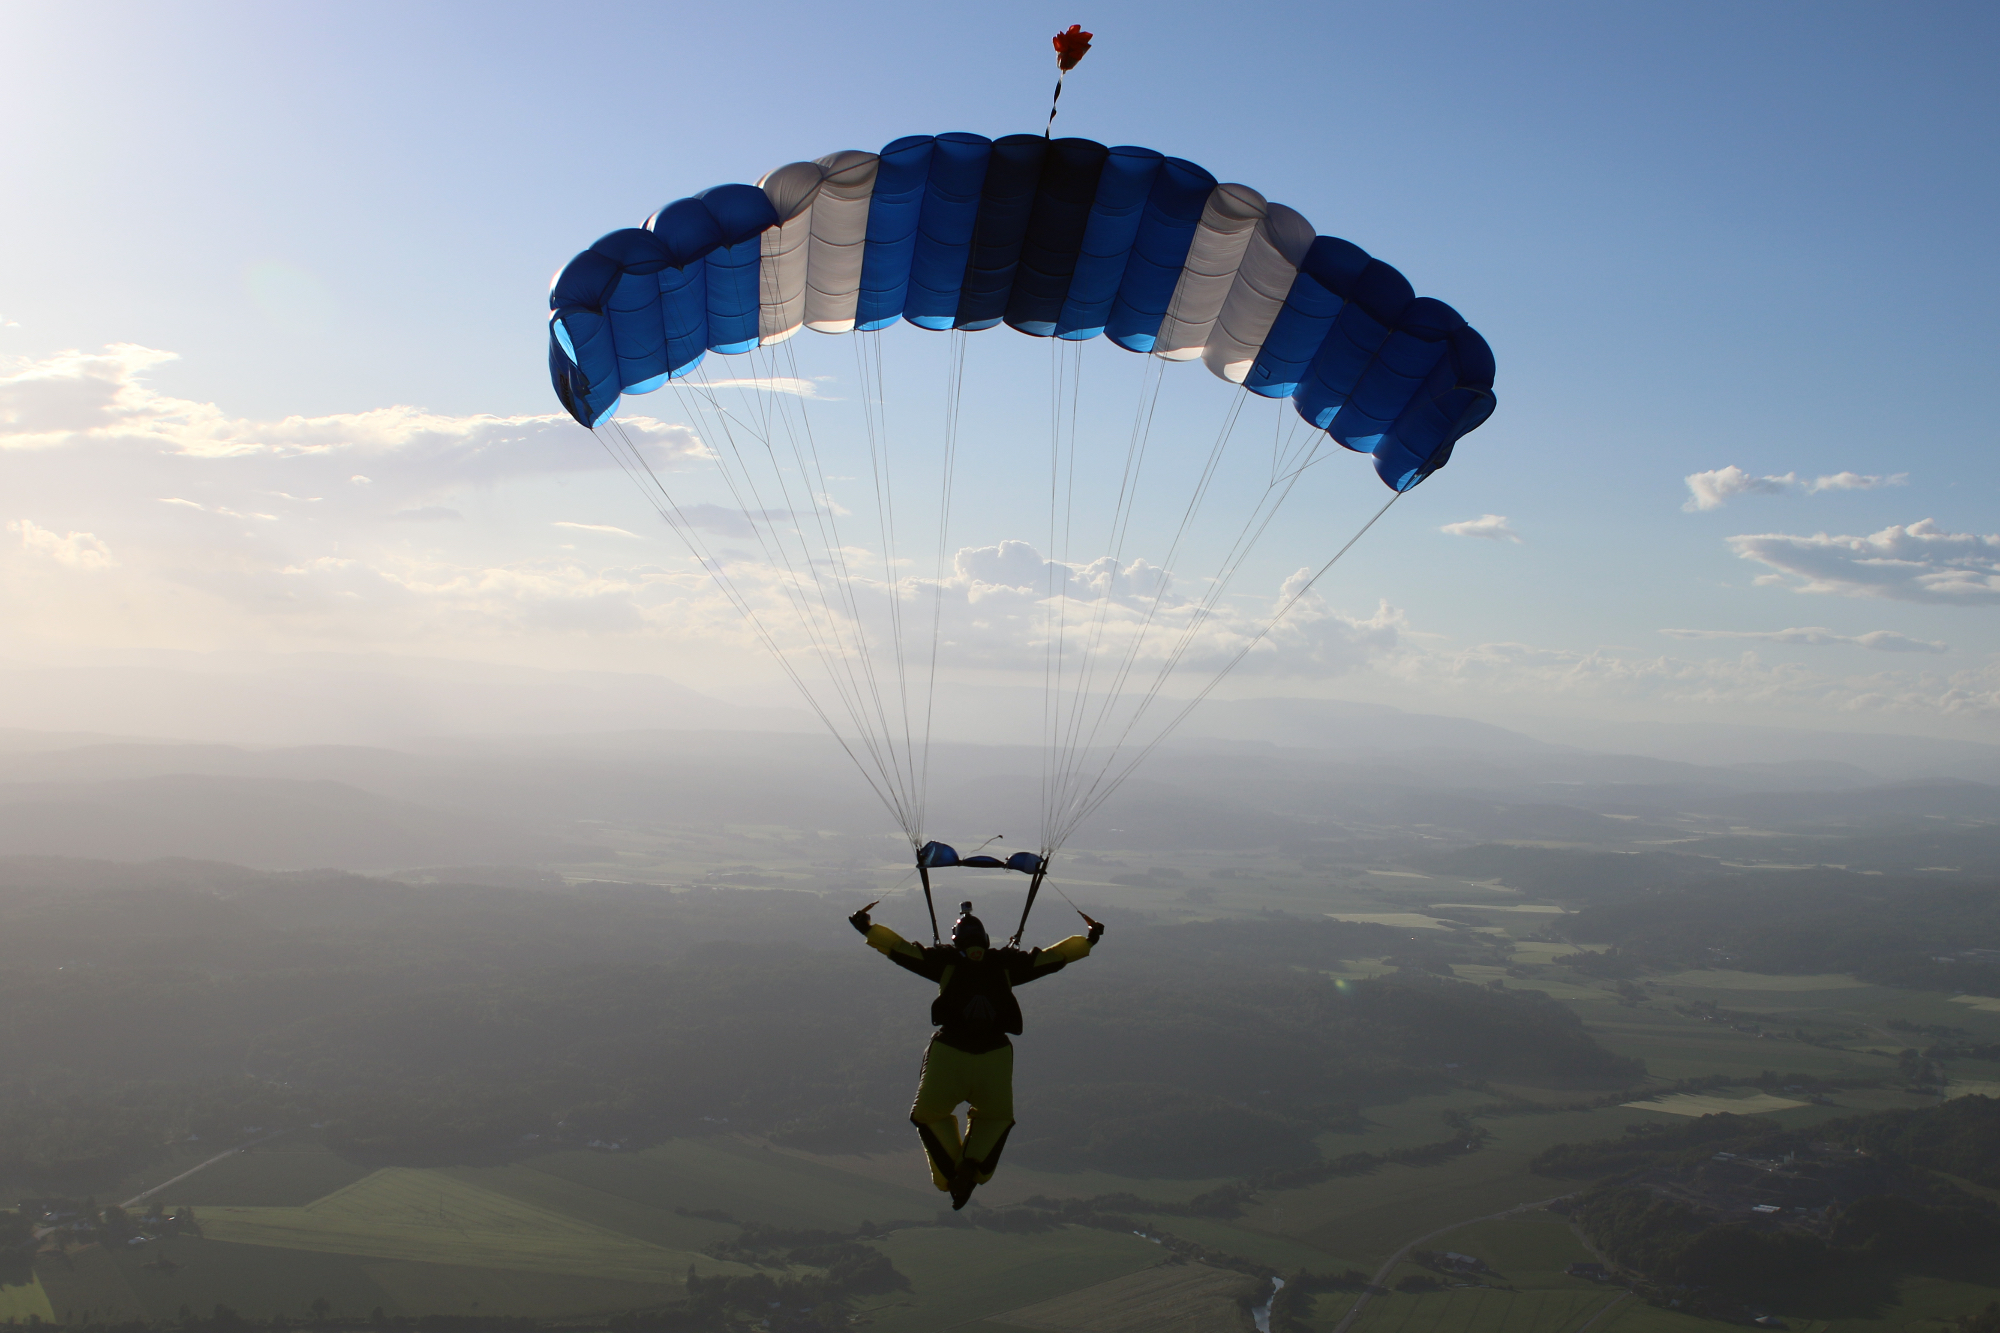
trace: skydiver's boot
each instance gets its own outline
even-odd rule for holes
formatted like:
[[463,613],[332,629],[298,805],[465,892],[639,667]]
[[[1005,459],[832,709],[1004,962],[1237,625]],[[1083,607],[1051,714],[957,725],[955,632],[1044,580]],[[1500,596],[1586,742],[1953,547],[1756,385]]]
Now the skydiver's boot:
[[950,1189],[953,1211],[960,1210],[968,1203],[981,1175],[982,1163],[968,1155],[961,1159],[951,1180]]

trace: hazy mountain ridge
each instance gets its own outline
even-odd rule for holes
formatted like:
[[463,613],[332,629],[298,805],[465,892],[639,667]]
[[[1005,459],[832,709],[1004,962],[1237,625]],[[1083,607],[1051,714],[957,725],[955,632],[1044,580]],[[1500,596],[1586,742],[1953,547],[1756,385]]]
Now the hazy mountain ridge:
[[[89,854],[129,860],[181,855],[281,868],[332,866],[378,871],[440,865],[544,865],[598,861],[611,826],[655,830],[773,824],[881,840],[896,828],[835,742],[822,734],[636,731],[547,737],[446,738],[408,746],[239,746],[128,741],[17,751],[16,781],[0,787],[0,854]],[[1319,845],[1328,854],[1373,855],[1495,840],[1585,845],[1631,851],[1660,846],[1712,858],[1902,870],[1951,865],[1969,871],[2000,867],[2000,787],[1947,778],[1856,786],[1851,770],[1830,776],[1821,766],[1700,766],[1632,756],[1582,754],[1531,746],[1515,759],[1423,749],[1371,759],[1321,748],[1187,745],[1161,749],[1079,831],[1075,846],[1187,850]],[[1039,748],[934,743],[927,834],[965,846],[1002,833],[1014,847],[1031,842],[1042,795]],[[1803,776],[1814,782],[1805,791],[1780,785]]]

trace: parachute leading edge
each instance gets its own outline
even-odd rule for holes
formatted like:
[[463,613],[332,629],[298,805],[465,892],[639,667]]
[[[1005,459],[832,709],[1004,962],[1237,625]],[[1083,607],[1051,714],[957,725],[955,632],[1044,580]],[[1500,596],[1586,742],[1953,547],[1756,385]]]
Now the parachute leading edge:
[[1003,859],[985,855],[961,856],[949,845],[931,840],[918,849],[917,864],[924,869],[959,867],[1005,869],[1031,875],[1044,874],[1047,868],[1046,858],[1033,852],[1015,853]]
[[667,205],[640,226],[606,234],[562,269],[551,286],[550,370],[559,400],[580,423],[594,427],[614,414],[621,394],[649,392],[694,369],[710,351],[731,355],[785,340],[804,327],[829,334],[880,329],[901,320],[929,329],[983,330],[1003,323],[1032,336],[1082,340],[1102,335],[1127,350],[1205,363],[1214,374],[1263,397],[1290,398],[1300,416],[1351,450],[1370,455],[1384,484],[1404,492],[1447,463],[1455,443],[1491,416],[1495,365],[1487,342],[1446,303],[1418,296],[1400,272],[1345,240],[1317,235],[1301,215],[1242,185],[1221,183],[1197,165],[1140,147],[1108,147],[1086,139],[952,134],[900,138],[876,154],[852,150],[779,168],[754,186],[729,183]]

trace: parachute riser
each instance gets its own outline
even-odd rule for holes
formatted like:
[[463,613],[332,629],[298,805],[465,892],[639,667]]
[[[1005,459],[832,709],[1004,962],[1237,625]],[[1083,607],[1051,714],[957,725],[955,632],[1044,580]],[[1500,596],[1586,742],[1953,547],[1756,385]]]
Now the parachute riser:
[[935,911],[931,885],[928,874],[928,867],[920,860],[917,867],[933,934],[934,945],[941,945],[942,941],[940,935]]
[[1019,922],[1009,944],[1018,947],[1025,931],[1026,923],[1047,872],[1045,858],[1042,867],[1034,873]]

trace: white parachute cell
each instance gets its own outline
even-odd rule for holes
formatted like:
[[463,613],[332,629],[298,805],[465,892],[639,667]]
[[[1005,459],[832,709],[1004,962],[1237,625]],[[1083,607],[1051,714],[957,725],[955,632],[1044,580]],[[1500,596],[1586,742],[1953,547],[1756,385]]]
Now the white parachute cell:
[[811,208],[811,233],[808,241],[804,322],[807,327],[821,333],[844,333],[853,331],[863,263],[870,203],[880,158],[875,154],[850,149],[817,160],[826,173]]
[[822,186],[826,170],[816,162],[797,162],[778,168],[756,183],[764,190],[781,222],[764,233],[761,242],[759,338],[767,346],[790,337],[803,326],[812,205]]
[[1155,343],[1154,353],[1168,360],[1190,360],[1200,356],[1214,324],[1228,296],[1242,260],[1269,207],[1261,193],[1239,184],[1222,184],[1213,188],[1195,232],[1185,264]]
[[1202,357],[1209,370],[1232,383],[1241,384],[1252,367],[1298,273],[1298,269],[1315,237],[1314,228],[1302,215],[1283,205],[1273,204],[1258,225],[1240,263],[1234,282],[1210,333]]

